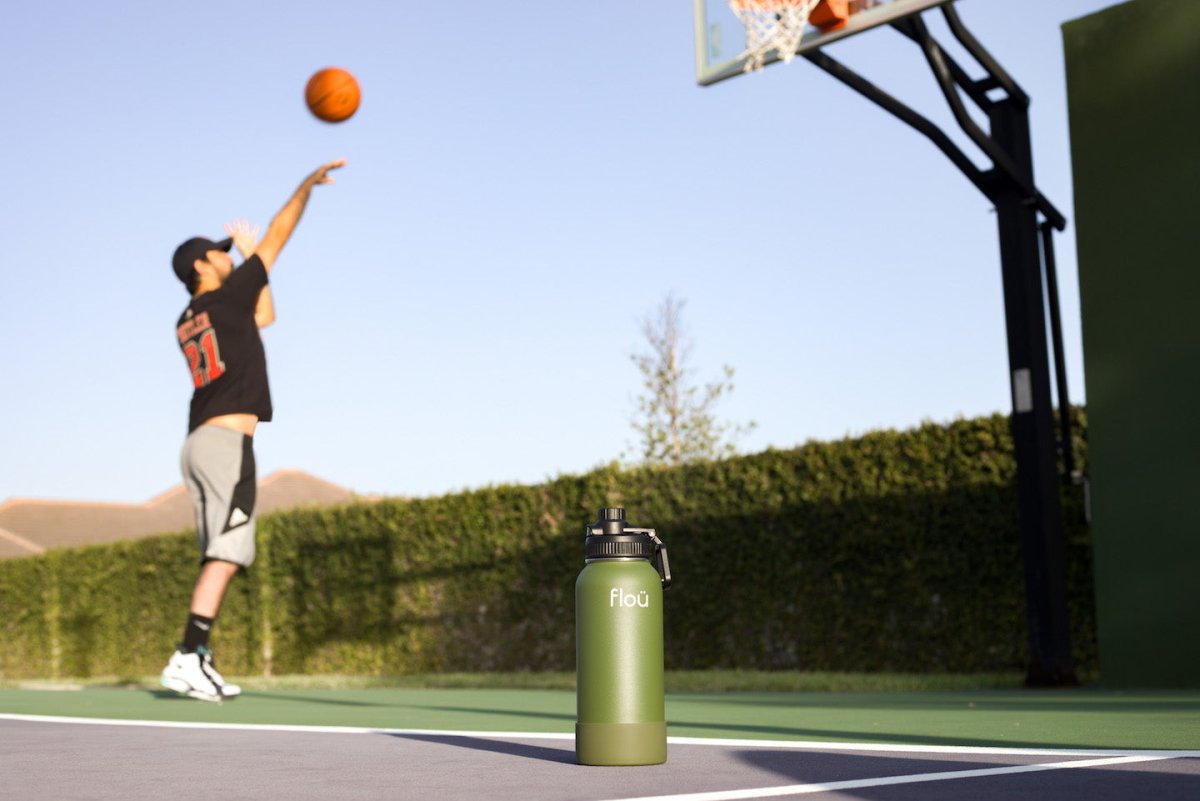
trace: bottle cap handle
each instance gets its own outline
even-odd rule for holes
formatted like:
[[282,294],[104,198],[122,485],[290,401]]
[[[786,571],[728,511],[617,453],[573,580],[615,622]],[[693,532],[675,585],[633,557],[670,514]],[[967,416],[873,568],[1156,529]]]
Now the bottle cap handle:
[[667,549],[664,543],[657,536],[651,529],[650,536],[655,545],[654,561],[661,578],[663,589],[668,590],[671,586],[673,581],[668,558]]

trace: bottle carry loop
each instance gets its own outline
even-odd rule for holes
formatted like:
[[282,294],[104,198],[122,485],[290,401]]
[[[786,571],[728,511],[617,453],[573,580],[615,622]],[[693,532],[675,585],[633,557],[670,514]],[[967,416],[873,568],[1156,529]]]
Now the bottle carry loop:
[[672,584],[672,579],[666,546],[656,534],[655,529],[647,528],[637,528],[629,527],[624,529],[625,534],[640,534],[647,535],[654,544],[653,563],[661,578],[663,590],[668,590]]

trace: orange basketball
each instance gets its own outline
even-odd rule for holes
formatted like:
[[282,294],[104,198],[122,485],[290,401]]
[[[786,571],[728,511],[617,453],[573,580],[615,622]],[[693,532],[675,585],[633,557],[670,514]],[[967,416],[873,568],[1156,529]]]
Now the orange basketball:
[[334,123],[345,121],[355,113],[359,105],[361,96],[358,82],[351,73],[341,68],[329,67],[320,70],[312,75],[305,88],[305,101],[310,111],[318,118],[324,121]]

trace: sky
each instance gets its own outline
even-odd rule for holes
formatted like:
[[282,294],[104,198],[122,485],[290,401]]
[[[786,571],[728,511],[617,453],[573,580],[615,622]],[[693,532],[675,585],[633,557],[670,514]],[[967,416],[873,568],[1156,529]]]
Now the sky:
[[[244,217],[265,227],[308,172],[329,159],[348,159],[335,184],[319,187],[270,276],[278,321],[263,332],[276,413],[255,435],[259,477],[283,468],[304,470],[365,495],[420,496],[580,473],[638,453],[631,421],[643,387],[631,356],[646,349],[640,326],[670,292],[682,300],[697,384],[734,367],[733,391],[714,410],[722,422],[757,425],[737,446],[745,453],[1011,410],[996,216],[989,203],[929,141],[802,59],[703,88],[696,85],[691,4],[683,0],[425,3],[287,0],[187,3],[43,0],[0,7],[0,63],[7,78],[0,139],[6,158],[0,213],[0,501],[12,497],[143,502],[177,484],[192,382],[173,332],[187,295],[168,265],[174,248],[190,236],[220,237],[225,222]],[[1112,0],[960,0],[962,21],[1029,94],[1036,183],[1070,223],[1056,242],[1070,400],[1085,402],[1061,24],[1113,5]],[[917,46],[883,27],[830,45],[826,52],[940,124],[983,167],[988,162],[958,131]],[[338,126],[315,121],[302,102],[308,75],[331,64],[353,71],[364,90],[359,113]],[[934,36],[978,77],[936,12],[925,14]]]

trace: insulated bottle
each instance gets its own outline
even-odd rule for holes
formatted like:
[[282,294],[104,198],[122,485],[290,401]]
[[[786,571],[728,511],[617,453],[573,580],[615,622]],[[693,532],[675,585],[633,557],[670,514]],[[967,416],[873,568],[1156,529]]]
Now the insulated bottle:
[[577,762],[586,765],[647,765],[664,763],[667,755],[663,673],[664,669],[662,591],[672,583],[666,549],[653,530],[629,527],[623,508],[601,508],[596,522],[586,526],[585,565],[576,582],[577,708],[576,741]]

